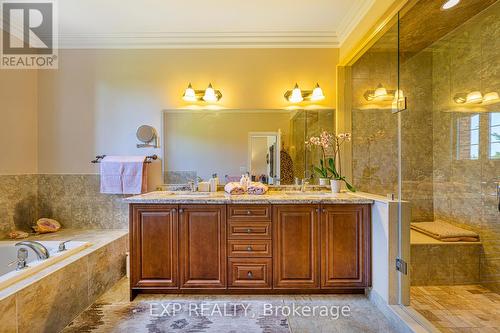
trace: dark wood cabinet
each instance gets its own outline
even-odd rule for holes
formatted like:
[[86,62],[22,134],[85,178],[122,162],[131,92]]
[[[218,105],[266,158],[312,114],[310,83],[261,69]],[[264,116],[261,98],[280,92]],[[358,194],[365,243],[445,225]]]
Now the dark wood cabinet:
[[139,292],[192,293],[216,292],[221,293],[241,292],[264,293],[330,293],[340,291],[362,292],[371,285],[371,210],[369,204],[236,205],[214,204],[132,204],[130,209],[131,299]]
[[181,205],[179,208],[179,238],[180,260],[180,288],[204,288],[217,289],[226,287],[226,228],[225,207],[220,205]]
[[273,288],[292,288],[296,289],[315,288],[319,288],[319,223],[318,219],[319,213],[319,205],[277,205],[273,207],[273,225],[274,239],[273,254],[274,262],[273,269],[274,273]]
[[370,240],[371,236],[370,229],[370,210],[368,205],[324,205],[322,209],[321,220],[321,288],[341,288],[368,287],[371,282],[370,249]]
[[153,288],[153,287],[178,289],[178,230],[177,205],[135,205],[131,210],[130,241],[131,249],[131,286]]

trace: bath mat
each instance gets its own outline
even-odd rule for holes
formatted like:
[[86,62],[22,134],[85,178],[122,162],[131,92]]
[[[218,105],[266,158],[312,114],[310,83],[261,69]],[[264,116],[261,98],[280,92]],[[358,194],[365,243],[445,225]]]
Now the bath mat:
[[143,332],[154,333],[172,332],[187,333],[209,333],[213,332],[222,333],[228,332],[267,333],[290,333],[288,318],[276,312],[271,315],[265,315],[263,308],[266,303],[258,301],[246,301],[242,303],[233,303],[210,301],[201,301],[191,302],[170,300],[160,302],[146,301],[127,303],[95,303],[65,328],[62,332],[67,333],[81,333],[122,332],[139,333]]
[[477,233],[461,228],[452,225],[448,223],[439,221],[433,222],[419,222],[411,223],[411,229],[415,230],[438,240],[445,242],[458,242],[460,241],[475,242],[479,241],[479,236]]

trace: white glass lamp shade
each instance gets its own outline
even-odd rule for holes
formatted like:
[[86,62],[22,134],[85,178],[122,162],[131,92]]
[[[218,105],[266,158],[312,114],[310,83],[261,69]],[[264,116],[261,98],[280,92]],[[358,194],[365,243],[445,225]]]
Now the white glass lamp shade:
[[387,92],[386,88],[379,84],[375,90],[374,93],[374,99],[380,100],[386,98],[387,96]]
[[203,98],[204,101],[207,102],[211,103],[212,102],[217,102],[217,100],[218,100],[214,90],[211,84],[209,84],[209,85],[205,91]]
[[289,98],[289,101],[293,103],[298,103],[304,100],[303,99],[302,93],[299,87],[298,88],[298,84],[296,84]]
[[316,87],[313,89],[311,97],[311,101],[317,101],[325,99],[325,97],[321,88],[318,83],[317,85],[316,83]]
[[481,103],[483,101],[483,97],[481,92],[479,91],[473,91],[469,93],[468,93],[466,97],[466,103],[475,104]]
[[196,95],[194,90],[192,87],[191,82],[186,89],[182,98],[183,98],[184,101],[193,102],[197,101],[196,100]]
[[483,103],[490,103],[495,102],[500,100],[498,92],[490,92],[485,94],[482,100]]

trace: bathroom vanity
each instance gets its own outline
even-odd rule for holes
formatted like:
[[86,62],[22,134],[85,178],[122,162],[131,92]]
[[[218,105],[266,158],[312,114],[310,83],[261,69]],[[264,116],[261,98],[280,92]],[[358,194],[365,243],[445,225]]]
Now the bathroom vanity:
[[348,194],[307,196],[276,194],[260,196],[230,196],[218,193],[205,196],[165,194],[165,192],[154,192],[126,199],[130,204],[131,299],[140,293],[302,293],[363,292],[371,283],[370,230],[370,200]]

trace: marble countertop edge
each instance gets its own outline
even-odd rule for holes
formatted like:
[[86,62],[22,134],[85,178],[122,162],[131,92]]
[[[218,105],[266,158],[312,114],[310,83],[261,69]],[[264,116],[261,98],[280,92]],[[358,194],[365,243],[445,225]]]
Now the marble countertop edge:
[[262,195],[230,195],[224,192],[209,193],[177,194],[170,192],[160,191],[156,191],[130,197],[124,199],[125,202],[132,204],[318,204],[322,203],[341,204],[373,204],[373,199],[367,198],[349,193],[343,193],[335,194],[328,192],[306,192],[306,194],[296,193],[291,193],[285,194],[278,192],[270,193]]

